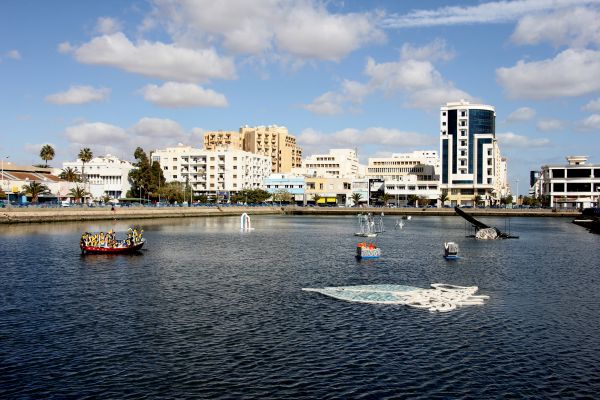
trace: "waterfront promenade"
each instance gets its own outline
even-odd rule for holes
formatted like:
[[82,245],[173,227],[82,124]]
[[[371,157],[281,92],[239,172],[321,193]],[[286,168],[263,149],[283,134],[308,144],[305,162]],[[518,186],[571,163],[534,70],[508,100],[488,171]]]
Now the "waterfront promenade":
[[[104,220],[131,220],[167,218],[207,217],[240,215],[245,212],[251,215],[286,214],[291,215],[354,215],[359,213],[370,212],[377,214],[382,212],[388,215],[452,216],[456,214],[453,208],[359,208],[272,206],[251,207],[243,206],[211,207],[166,207],[162,208],[146,207],[117,207],[114,212],[109,208],[8,208],[0,209],[0,224],[23,223],[39,223]],[[580,211],[572,210],[561,211],[549,209],[505,209],[471,208],[464,210],[469,214],[479,216],[552,217],[576,217]]]

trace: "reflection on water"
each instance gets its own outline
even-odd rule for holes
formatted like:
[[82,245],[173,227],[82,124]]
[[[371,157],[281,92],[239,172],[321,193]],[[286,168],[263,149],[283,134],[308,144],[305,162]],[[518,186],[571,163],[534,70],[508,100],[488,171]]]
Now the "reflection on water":
[[[375,240],[383,252],[381,260],[355,261],[356,217],[251,216],[253,231],[240,231],[240,217],[140,220],[148,245],[136,255],[80,255],[78,242],[81,231],[125,231],[130,225],[121,222],[9,225],[0,230],[0,384],[7,398],[55,397],[336,398],[528,397],[541,398],[594,397],[599,389],[600,356],[596,328],[600,322],[600,301],[598,259],[600,238],[560,218],[512,218],[510,228],[518,240],[480,241],[465,237],[465,223],[458,217],[414,217],[400,230],[393,230],[395,217],[385,217],[386,232]],[[425,287],[434,282],[476,286],[491,299],[483,306],[466,308],[442,315],[400,306],[351,304],[300,291],[301,287],[315,287],[389,283]],[[449,262],[442,257],[444,240],[459,243],[461,259]],[[504,228],[504,218],[485,218],[486,223]]]

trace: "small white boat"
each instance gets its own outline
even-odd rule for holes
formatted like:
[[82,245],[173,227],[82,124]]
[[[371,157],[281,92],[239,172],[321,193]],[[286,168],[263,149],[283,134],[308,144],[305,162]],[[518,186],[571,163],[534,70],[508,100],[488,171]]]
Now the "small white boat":
[[444,245],[444,257],[448,260],[458,259],[459,258],[458,253],[459,248],[457,244],[453,242],[445,242]]

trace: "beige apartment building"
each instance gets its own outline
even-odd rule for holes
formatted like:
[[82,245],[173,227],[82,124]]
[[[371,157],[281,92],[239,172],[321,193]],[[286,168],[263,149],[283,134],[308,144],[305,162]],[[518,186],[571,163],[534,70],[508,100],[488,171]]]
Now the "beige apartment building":
[[256,154],[271,157],[271,161],[272,165],[271,169],[273,173],[285,173],[290,172],[293,168],[300,167],[302,163],[302,150],[297,146],[295,137],[289,135],[287,128],[275,125],[269,126],[261,126],[253,127],[245,126],[240,128],[239,132],[231,131],[209,131],[204,134],[204,147],[206,150],[229,149],[235,149],[242,150]]

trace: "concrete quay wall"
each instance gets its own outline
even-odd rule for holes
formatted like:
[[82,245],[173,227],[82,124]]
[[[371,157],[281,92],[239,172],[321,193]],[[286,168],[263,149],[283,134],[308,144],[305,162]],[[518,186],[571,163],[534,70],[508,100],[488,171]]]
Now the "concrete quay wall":
[[[378,214],[382,212],[388,215],[452,216],[456,214],[453,208],[349,208],[317,207],[239,207],[184,207],[150,208],[141,207],[117,208],[114,212],[107,208],[6,208],[0,209],[0,224],[65,222],[74,221],[129,220],[169,218],[230,216],[239,215],[245,212],[251,215],[281,214],[294,215],[354,215],[367,212]],[[469,214],[475,216],[532,217],[569,217],[574,218],[580,215],[580,211],[572,210],[561,211],[548,209],[482,209],[474,208],[464,210]]]
[[108,208],[91,208],[83,207],[81,208],[6,208],[0,209],[0,224],[33,223],[68,222],[87,221],[156,219],[165,218],[235,216],[245,212],[250,215],[269,214],[281,214],[283,210],[279,207],[168,207],[164,208],[128,207],[119,207],[112,211]]

